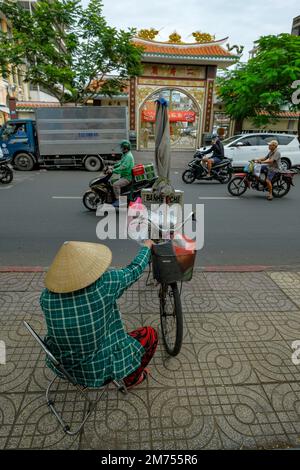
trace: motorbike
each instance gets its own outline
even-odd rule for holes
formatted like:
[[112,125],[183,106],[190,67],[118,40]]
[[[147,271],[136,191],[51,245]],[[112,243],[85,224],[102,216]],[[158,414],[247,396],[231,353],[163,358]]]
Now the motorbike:
[[[231,180],[228,185],[228,189],[229,193],[233,196],[238,197],[244,194],[248,189],[252,189],[258,191],[264,192],[268,190],[266,183],[266,173],[261,173],[259,177],[245,167],[244,172],[236,173]],[[272,193],[274,198],[282,198],[288,194],[292,186],[294,186],[293,177],[297,174],[296,170],[279,170],[274,176],[272,180]],[[255,163],[253,161],[248,163]]]
[[[110,178],[112,174],[112,167],[106,167],[104,170],[102,175],[91,180],[89,184],[90,189],[85,192],[83,196],[83,203],[86,208],[91,211],[96,211],[98,205],[106,204],[113,204],[116,199],[114,193],[112,185],[110,182]],[[141,189],[151,188],[157,179],[157,175],[153,179],[135,182],[134,177],[131,183],[121,189],[121,197],[127,197],[127,206],[131,201],[135,201],[140,195]]]
[[13,171],[8,164],[10,162],[11,158],[3,157],[1,158],[0,159],[0,183],[5,184],[10,184],[13,179]]
[[223,184],[227,184],[230,180],[233,172],[232,163],[232,159],[227,158],[223,158],[219,164],[213,166],[211,170],[211,176],[207,178],[208,171],[206,165],[202,164],[203,153],[201,151],[197,151],[194,156],[194,158],[188,165],[189,169],[185,170],[182,176],[183,181],[187,184],[193,183],[196,179],[199,180],[204,179],[207,181],[212,180],[216,180]]

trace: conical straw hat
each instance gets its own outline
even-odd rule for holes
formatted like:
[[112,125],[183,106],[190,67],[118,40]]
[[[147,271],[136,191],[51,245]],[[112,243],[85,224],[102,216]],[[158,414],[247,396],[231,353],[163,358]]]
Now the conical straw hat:
[[112,255],[111,250],[104,245],[95,243],[80,242],[74,241],[67,241],[61,247],[57,253],[45,277],[45,286],[51,291],[57,293],[67,293],[79,290],[88,286],[97,280],[107,269],[111,265]]

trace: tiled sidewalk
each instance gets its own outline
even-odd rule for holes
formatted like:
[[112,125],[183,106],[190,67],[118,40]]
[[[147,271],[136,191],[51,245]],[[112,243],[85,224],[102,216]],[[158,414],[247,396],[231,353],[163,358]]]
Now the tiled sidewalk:
[[[62,449],[192,449],[284,448],[300,446],[300,366],[292,365],[292,342],[300,339],[300,273],[288,272],[233,273],[210,273],[196,272],[192,282],[185,285],[182,294],[184,317],[184,340],[182,350],[176,358],[168,357],[161,342],[150,367],[152,376],[148,381],[124,396],[112,388],[101,400],[79,436],[72,438],[65,435],[45,404],[44,392],[52,373],[44,367],[44,355],[24,328],[22,323],[25,318],[41,335],[46,331],[39,303],[39,298],[43,283],[43,273],[0,273],[0,340],[5,341],[7,352],[6,365],[0,365],[0,448],[11,449],[29,448]],[[120,306],[128,331],[145,324],[160,328],[157,288],[145,286],[145,276],[120,299]],[[84,408],[83,399],[62,382],[59,395],[67,418],[74,424],[80,421]]]

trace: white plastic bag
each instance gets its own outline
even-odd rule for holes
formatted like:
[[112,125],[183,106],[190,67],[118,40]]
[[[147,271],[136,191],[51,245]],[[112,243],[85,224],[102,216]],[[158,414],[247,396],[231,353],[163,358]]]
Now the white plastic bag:
[[261,172],[262,165],[257,163],[254,166],[254,175],[257,177],[259,177]]

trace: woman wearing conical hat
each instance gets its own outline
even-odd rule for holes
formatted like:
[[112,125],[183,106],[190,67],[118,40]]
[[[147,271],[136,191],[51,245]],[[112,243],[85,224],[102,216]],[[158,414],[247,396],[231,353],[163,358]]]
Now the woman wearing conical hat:
[[154,355],[158,341],[156,331],[151,327],[144,327],[126,334],[116,302],[126,289],[139,279],[148,263],[153,242],[148,239],[135,258],[127,268],[108,270],[112,259],[112,254],[109,248],[102,244],[70,241],[63,244],[49,269],[45,279],[46,289],[42,292],[40,303],[45,316],[47,327],[46,343],[52,352],[79,384],[89,387],[99,387],[110,380],[124,379],[125,385],[130,387],[141,383],[147,376],[146,366]]

